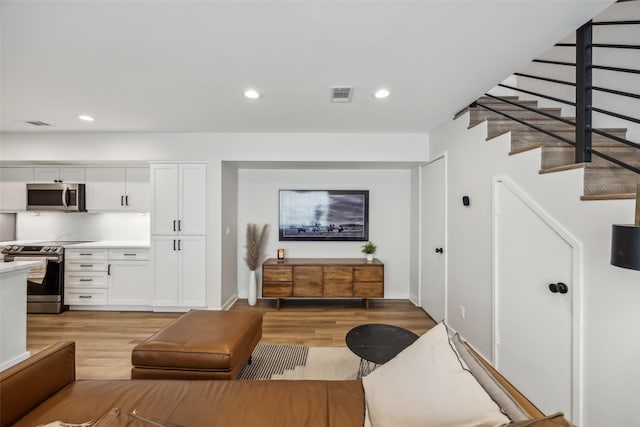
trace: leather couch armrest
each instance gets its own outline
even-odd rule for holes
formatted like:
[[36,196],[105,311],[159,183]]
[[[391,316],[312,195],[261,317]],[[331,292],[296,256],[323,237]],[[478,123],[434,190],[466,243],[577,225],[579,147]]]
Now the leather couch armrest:
[[12,424],[21,418],[38,405],[75,380],[75,341],[63,341],[48,347],[38,353],[0,373],[0,426],[4,427]]

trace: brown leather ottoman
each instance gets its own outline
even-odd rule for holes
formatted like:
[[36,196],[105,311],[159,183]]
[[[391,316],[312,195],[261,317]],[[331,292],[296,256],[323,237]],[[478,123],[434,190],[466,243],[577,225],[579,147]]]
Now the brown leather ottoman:
[[252,311],[242,312],[193,310],[180,317],[166,327],[135,347],[132,352],[131,379],[174,379],[197,380],[235,379],[246,364],[262,335],[262,313]]

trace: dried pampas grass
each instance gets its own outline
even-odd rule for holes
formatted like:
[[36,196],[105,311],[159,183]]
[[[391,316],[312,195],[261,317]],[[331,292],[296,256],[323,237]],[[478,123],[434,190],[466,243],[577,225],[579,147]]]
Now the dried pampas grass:
[[263,260],[264,256],[264,247],[266,243],[267,228],[267,224],[266,224],[260,228],[255,224],[247,223],[246,238],[246,256],[244,258],[249,269],[253,271],[257,269]]

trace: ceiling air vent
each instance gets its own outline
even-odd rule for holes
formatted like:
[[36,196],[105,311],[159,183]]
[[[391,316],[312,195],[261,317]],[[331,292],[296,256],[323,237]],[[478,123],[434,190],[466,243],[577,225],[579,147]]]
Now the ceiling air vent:
[[39,121],[27,121],[24,123],[30,124],[34,126],[51,126],[51,125],[45,122]]
[[330,98],[331,102],[338,103],[347,103],[351,102],[352,96],[353,95],[354,87],[341,86],[339,87],[331,87],[331,93]]

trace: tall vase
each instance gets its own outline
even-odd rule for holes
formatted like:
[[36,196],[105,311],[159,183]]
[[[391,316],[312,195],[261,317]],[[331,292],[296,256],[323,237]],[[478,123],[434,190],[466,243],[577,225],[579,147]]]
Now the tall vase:
[[250,273],[249,283],[248,296],[248,303],[251,307],[252,306],[256,305],[257,299],[257,289],[256,274],[255,270],[251,270]]

